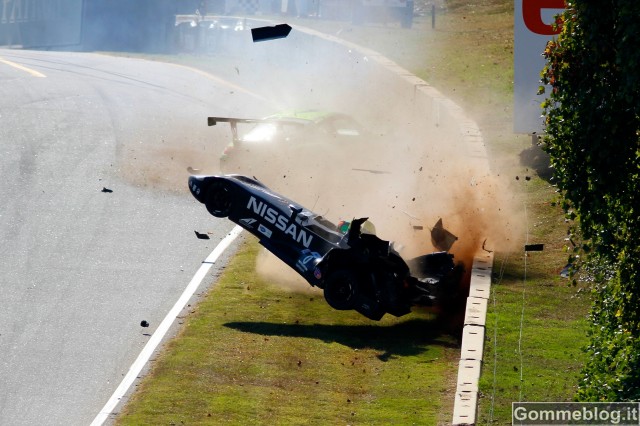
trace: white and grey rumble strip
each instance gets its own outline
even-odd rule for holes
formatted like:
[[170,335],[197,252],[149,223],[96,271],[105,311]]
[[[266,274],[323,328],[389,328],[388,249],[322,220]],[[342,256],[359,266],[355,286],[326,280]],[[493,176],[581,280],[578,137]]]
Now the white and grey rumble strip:
[[456,426],[476,424],[478,392],[478,386],[482,365],[487,309],[490,292],[493,258],[493,253],[479,254],[474,259],[471,274],[470,291],[467,300],[463,332],[462,343],[454,405],[452,425]]

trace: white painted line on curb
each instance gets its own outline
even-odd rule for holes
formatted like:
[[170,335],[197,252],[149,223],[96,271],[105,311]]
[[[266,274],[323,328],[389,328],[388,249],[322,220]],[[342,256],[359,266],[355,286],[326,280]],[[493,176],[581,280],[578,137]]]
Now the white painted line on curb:
[[454,401],[453,420],[451,424],[455,426],[470,425],[476,425],[478,392],[479,388],[479,378],[481,373],[482,365],[487,308],[490,291],[493,260],[493,253],[487,254],[477,254],[473,261],[470,286],[470,294],[467,300],[461,348],[460,362],[458,372],[458,379]]
[[90,426],[99,426],[104,423],[128,390],[140,373],[157,347],[160,343],[177,317],[195,292],[211,267],[237,237],[242,232],[242,228],[237,224],[228,235],[223,239],[203,262],[189,284],[173,307],[166,316],[145,346],[112,396],[92,422]]

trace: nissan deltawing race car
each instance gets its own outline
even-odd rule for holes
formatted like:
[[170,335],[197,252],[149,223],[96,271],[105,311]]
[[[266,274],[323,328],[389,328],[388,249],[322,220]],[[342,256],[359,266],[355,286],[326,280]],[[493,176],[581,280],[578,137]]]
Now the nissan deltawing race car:
[[310,285],[323,289],[325,299],[330,306],[338,310],[354,310],[373,320],[380,320],[386,312],[398,317],[407,314],[414,305],[433,306],[450,298],[457,289],[464,267],[454,262],[453,255],[443,251],[418,257],[405,262],[389,242],[362,231],[366,218],[352,220],[346,232],[341,232],[335,224],[289,199],[274,192],[258,181],[241,175],[212,176],[191,175],[188,182],[191,193],[197,200],[205,205],[209,213],[215,217],[228,219],[244,228],[259,239],[260,244],[300,274]]
[[364,148],[371,138],[358,122],[348,115],[340,113],[315,111],[299,111],[295,112],[285,112],[258,119],[219,117],[208,117],[208,125],[213,126],[219,123],[230,123],[232,140],[225,148],[220,158],[220,170],[224,173],[258,174],[260,164],[269,164],[271,168],[279,169],[273,165],[294,159],[308,158],[314,156],[340,155],[347,147]]

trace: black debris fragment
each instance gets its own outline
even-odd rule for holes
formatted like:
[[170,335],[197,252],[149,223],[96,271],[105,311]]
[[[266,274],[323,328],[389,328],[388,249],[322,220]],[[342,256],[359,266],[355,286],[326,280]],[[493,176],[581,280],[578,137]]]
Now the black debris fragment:
[[206,234],[200,233],[198,231],[194,231],[195,234],[198,239],[205,239],[207,240],[211,238]]
[[103,187],[101,191],[101,192],[106,193],[111,193],[114,191],[108,188],[104,187]]
[[431,241],[433,246],[437,249],[443,251],[448,251],[451,247],[459,238],[444,228],[443,225],[442,219],[440,218],[431,230]]
[[257,42],[270,40],[283,38],[287,37],[290,32],[292,28],[287,24],[277,24],[279,25],[272,26],[253,28],[251,30],[253,42]]
[[525,251],[543,251],[544,248],[544,244],[529,244],[525,245]]
[[141,320],[140,326],[143,327],[149,327],[149,322],[145,320],[143,320],[142,322]]

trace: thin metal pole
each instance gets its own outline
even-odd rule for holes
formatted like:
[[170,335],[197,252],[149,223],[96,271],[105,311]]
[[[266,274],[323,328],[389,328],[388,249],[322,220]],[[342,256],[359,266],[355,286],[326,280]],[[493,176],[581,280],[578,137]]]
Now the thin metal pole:
[[435,29],[436,17],[436,8],[434,3],[432,3],[431,8],[431,18],[432,29]]

